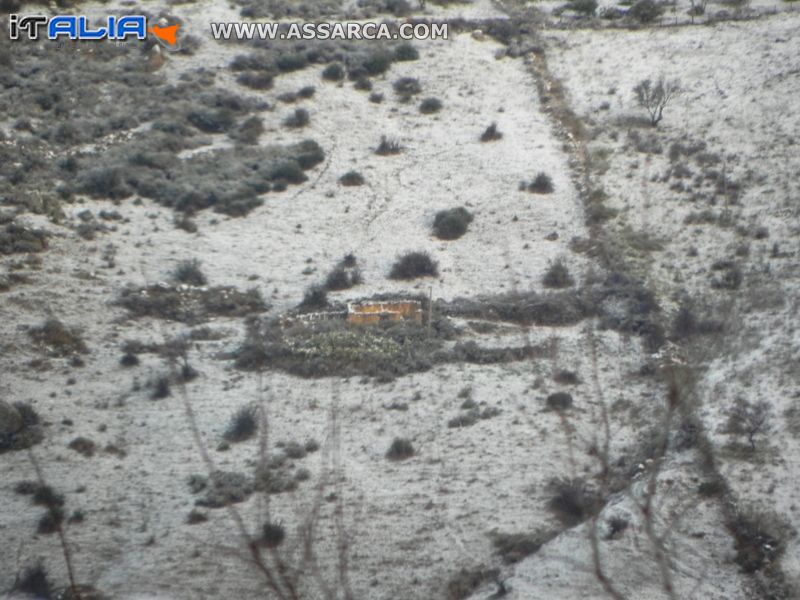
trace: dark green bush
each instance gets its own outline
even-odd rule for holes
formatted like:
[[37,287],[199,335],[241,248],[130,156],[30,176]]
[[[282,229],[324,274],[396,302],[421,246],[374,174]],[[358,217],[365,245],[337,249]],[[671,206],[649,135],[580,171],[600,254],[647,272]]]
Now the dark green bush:
[[532,182],[527,187],[528,191],[540,194],[548,194],[554,191],[552,180],[547,174],[540,172],[536,176]]
[[272,89],[274,82],[274,78],[272,74],[267,72],[247,71],[242,73],[237,77],[236,81],[240,84],[251,89],[262,91]]
[[428,97],[423,100],[420,105],[419,109],[422,114],[433,114],[438,112],[442,109],[443,105],[441,101],[437,98],[433,97]]
[[284,120],[284,126],[291,128],[301,128],[307,126],[310,121],[310,116],[308,110],[301,108],[297,108],[292,114]]
[[412,251],[405,254],[398,259],[392,267],[389,276],[390,279],[403,280],[408,280],[420,277],[438,275],[438,267],[436,263],[427,252]]
[[542,283],[545,287],[552,288],[565,288],[574,285],[574,280],[570,274],[567,267],[562,259],[558,259],[549,266],[542,279]]
[[258,423],[256,406],[248,405],[240,408],[232,417],[222,437],[227,441],[232,442],[240,442],[249,439],[255,435],[259,428]]
[[332,81],[336,82],[341,81],[345,78],[345,71],[343,65],[339,63],[331,63],[326,66],[322,72],[322,78],[328,81]]
[[407,459],[413,456],[415,452],[413,445],[408,439],[400,438],[395,438],[392,443],[386,454],[387,459],[398,461]]
[[638,0],[628,11],[628,15],[641,23],[651,23],[660,18],[664,10],[662,6],[655,0]]
[[403,42],[396,47],[394,53],[395,60],[400,61],[411,61],[419,59],[419,51],[409,42]]
[[350,171],[342,175],[339,179],[339,183],[344,186],[360,186],[364,184],[365,180],[363,176],[359,173],[355,171]]
[[418,94],[422,91],[422,87],[418,79],[411,77],[403,77],[396,80],[393,84],[393,88],[396,93],[403,98],[409,98],[414,95]]
[[464,235],[473,219],[472,215],[464,206],[450,209],[439,211],[434,218],[433,227],[433,232],[436,237],[443,240],[453,240],[459,238]]

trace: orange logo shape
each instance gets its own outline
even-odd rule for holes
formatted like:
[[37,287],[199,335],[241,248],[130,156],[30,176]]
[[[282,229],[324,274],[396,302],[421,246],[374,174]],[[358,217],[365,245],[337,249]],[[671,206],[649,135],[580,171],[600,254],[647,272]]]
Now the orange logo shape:
[[174,46],[177,42],[177,31],[180,25],[177,24],[164,27],[154,26],[150,27],[148,31],[160,40],[166,43],[170,46]]

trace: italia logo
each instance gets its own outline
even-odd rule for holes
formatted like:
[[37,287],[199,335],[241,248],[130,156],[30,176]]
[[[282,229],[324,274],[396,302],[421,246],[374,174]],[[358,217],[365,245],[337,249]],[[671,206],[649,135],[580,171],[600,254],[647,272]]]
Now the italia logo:
[[89,18],[83,15],[58,15],[51,17],[40,15],[28,15],[10,14],[9,19],[9,35],[11,40],[18,40],[23,33],[27,39],[38,40],[41,32],[50,40],[65,38],[72,40],[104,40],[124,41],[130,39],[145,40],[149,32],[165,49],[178,50],[178,30],[180,25],[176,24],[159,26],[155,25],[148,27],[147,18],[142,15],[108,16],[104,22],[94,28],[90,25]]

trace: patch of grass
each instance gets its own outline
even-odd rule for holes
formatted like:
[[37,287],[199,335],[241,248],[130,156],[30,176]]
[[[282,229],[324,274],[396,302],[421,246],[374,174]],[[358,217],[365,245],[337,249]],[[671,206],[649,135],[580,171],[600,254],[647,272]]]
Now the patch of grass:
[[473,220],[473,216],[464,206],[450,209],[439,211],[434,218],[433,227],[433,232],[436,237],[443,240],[451,240],[458,239],[466,233],[469,225]]
[[42,325],[29,329],[28,334],[32,341],[45,350],[48,355],[60,357],[88,353],[88,348],[82,338],[77,331],[65,325],[59,319],[49,318]]
[[386,136],[382,136],[379,144],[374,153],[380,156],[396,155],[402,152],[403,148],[397,140],[388,139]]
[[434,277],[438,275],[438,265],[427,252],[411,251],[399,257],[391,269],[389,275],[389,279],[402,280],[410,280],[416,278],[428,276]]

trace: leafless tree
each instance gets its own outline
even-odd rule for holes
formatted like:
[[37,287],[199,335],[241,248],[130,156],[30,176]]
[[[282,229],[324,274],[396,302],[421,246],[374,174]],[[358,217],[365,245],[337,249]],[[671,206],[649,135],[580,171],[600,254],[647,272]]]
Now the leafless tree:
[[646,109],[650,118],[651,125],[656,126],[663,119],[663,110],[675,96],[682,92],[679,80],[666,80],[662,74],[655,83],[649,78],[641,81],[633,89],[639,106]]
[[726,425],[725,432],[732,435],[746,437],[752,450],[755,450],[757,436],[769,433],[771,429],[770,421],[772,416],[772,411],[770,406],[765,400],[752,403],[740,397],[734,403],[728,412],[728,418]]

